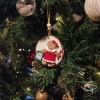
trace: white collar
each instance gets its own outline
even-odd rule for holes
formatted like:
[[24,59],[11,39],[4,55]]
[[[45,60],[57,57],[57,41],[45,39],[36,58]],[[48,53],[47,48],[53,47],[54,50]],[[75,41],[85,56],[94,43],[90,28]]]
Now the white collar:
[[49,46],[46,46],[46,50],[52,52],[54,52],[58,50],[56,49],[51,50],[47,47]]

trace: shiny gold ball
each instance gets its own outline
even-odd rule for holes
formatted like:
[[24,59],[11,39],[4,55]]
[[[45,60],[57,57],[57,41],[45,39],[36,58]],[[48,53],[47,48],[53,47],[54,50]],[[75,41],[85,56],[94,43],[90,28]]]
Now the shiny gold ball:
[[48,96],[47,92],[40,90],[36,93],[36,100],[47,100]]

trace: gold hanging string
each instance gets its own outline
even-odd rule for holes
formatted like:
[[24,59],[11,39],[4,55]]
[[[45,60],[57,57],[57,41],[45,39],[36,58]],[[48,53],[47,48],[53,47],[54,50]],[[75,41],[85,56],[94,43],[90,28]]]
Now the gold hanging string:
[[37,74],[41,76],[46,76],[42,74],[41,74],[36,70],[33,68],[32,67],[32,72],[36,72]]
[[51,35],[51,30],[50,17],[50,9],[48,7],[48,0],[46,0],[47,6],[47,26],[48,36]]

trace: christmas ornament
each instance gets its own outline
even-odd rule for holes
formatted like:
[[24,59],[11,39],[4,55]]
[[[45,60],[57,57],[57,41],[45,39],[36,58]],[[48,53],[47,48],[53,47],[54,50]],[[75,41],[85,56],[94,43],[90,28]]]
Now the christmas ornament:
[[63,84],[64,78],[64,76],[63,78],[60,74],[60,77],[59,75],[57,81],[59,86],[62,88],[66,87],[65,86],[64,82]]
[[28,74],[31,76],[34,76],[33,69],[32,67],[27,67]]
[[45,37],[39,40],[36,46],[36,52],[35,59],[38,61],[42,62],[43,65],[48,65],[46,66],[52,67],[58,65],[61,61],[63,57],[63,53],[64,53],[63,47],[59,39],[52,35],[50,35],[48,39],[48,36]]
[[27,62],[31,67],[32,65],[33,60],[34,61],[35,52],[36,51],[32,50],[29,52],[28,53],[27,60],[28,58]]
[[16,8],[19,14],[23,16],[29,16],[33,14],[35,10],[36,7],[35,0],[18,0],[16,4]]
[[83,87],[81,87],[84,91],[91,92],[93,95],[93,91],[97,88],[96,84],[92,81],[87,82]]
[[[36,47],[36,51],[35,60],[39,61],[44,65],[49,66],[47,67],[52,67],[58,65],[61,61],[63,57],[64,52],[63,47],[59,39],[56,37],[52,35],[51,36],[51,31],[50,16],[50,11],[51,10],[47,9],[47,16],[48,20],[47,25],[48,36],[44,37],[38,41]],[[48,1],[46,1],[46,2],[48,6]]]
[[32,96],[28,95],[28,97],[27,95],[25,100],[34,100],[36,99]]
[[27,70],[32,72],[32,68],[28,67],[27,66]]
[[36,100],[47,100],[48,96],[47,92],[44,91],[44,89],[39,90],[36,94]]
[[95,21],[100,21],[100,0],[86,0],[84,6],[85,11],[89,18],[90,18]]

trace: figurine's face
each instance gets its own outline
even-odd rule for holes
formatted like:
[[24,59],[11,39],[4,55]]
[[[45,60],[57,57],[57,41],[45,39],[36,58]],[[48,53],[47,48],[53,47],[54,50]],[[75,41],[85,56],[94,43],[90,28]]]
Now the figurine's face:
[[56,47],[56,45],[51,41],[50,40],[47,44],[48,48],[51,50],[55,49]]
[[16,8],[19,14],[21,14],[23,16],[29,16],[27,15],[31,13],[35,10],[32,9],[34,9],[32,5],[28,5],[21,3],[17,3],[16,6]]

